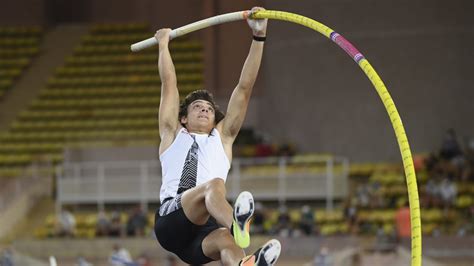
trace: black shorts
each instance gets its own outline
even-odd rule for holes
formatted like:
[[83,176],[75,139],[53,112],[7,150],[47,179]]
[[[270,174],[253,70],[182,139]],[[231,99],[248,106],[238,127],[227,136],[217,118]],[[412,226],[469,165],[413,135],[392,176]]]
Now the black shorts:
[[158,210],[155,215],[155,223],[154,230],[158,241],[163,248],[175,254],[186,263],[194,265],[199,264],[205,264],[214,260],[204,255],[202,248],[202,243],[205,237],[215,230],[222,226],[219,226],[214,218],[210,217],[206,224],[202,225],[195,225],[186,217],[182,208],[179,209],[161,217]]

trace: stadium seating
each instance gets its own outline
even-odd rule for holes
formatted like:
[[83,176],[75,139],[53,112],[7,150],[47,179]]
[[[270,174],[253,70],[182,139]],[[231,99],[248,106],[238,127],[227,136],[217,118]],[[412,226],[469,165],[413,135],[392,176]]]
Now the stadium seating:
[[31,61],[40,51],[40,43],[42,34],[42,30],[37,27],[0,27],[0,98],[2,98],[7,90],[13,87],[14,83],[22,74]]
[[[54,163],[62,162],[62,155],[64,147],[77,147],[131,145],[158,145],[158,132],[157,115],[160,98],[160,80],[157,68],[157,53],[156,48],[136,53],[130,52],[130,44],[153,35],[146,24],[131,23],[116,25],[105,24],[92,26],[89,33],[83,37],[80,45],[75,48],[73,53],[48,81],[47,86],[40,91],[38,98],[33,101],[27,110],[20,113],[7,132],[0,134],[0,175],[12,175],[21,173],[21,168],[37,160],[50,160]],[[26,30],[21,34],[0,28],[0,47],[19,47],[14,50],[2,49],[0,53],[0,90],[11,86],[11,80],[6,77],[16,77],[22,68],[28,65],[30,57],[36,53],[39,41],[28,35]],[[202,44],[198,41],[185,38],[181,38],[171,42],[170,46],[175,64],[181,95],[185,95],[191,91],[203,88],[203,59]],[[39,31],[30,33],[34,36],[39,36]],[[22,38],[13,39],[17,35]]]

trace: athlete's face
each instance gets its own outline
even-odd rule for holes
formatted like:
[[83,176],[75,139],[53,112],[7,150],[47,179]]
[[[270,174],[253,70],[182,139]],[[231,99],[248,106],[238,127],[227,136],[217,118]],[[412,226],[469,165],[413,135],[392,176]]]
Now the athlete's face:
[[181,123],[185,124],[188,131],[193,132],[210,133],[214,127],[215,119],[215,111],[211,103],[207,101],[203,100],[197,100],[193,102],[188,106],[188,112],[187,116],[181,119]]

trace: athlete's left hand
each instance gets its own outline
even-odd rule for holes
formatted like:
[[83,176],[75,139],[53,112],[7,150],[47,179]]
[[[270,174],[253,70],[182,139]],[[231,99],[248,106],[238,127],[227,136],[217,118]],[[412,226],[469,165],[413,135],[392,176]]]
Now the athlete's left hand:
[[[248,18],[247,21],[250,28],[252,29],[254,37],[255,36],[264,37],[266,36],[266,32],[268,19],[252,19]],[[253,13],[258,11],[265,10],[264,8],[260,7],[253,7],[250,12]]]

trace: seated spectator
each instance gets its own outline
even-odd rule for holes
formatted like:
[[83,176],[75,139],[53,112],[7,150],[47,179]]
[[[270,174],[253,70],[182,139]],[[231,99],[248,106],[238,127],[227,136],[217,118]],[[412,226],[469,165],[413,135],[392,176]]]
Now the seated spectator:
[[449,161],[455,158],[463,155],[461,148],[458,142],[456,134],[454,130],[455,129],[448,129],[443,139],[441,146],[440,152],[440,156],[441,158]]
[[97,218],[96,231],[96,235],[99,236],[108,236],[109,234],[110,221],[109,221],[107,216],[104,211],[100,211]]
[[109,236],[114,237],[118,237],[122,236],[122,224],[121,222],[120,213],[116,211],[112,213],[111,218],[108,234]]
[[404,206],[397,210],[395,217],[395,222],[397,234],[398,239],[405,239],[410,238],[411,234],[411,233],[410,211],[409,206],[407,201]]
[[295,153],[295,148],[290,144],[283,144],[278,147],[277,156],[284,156],[288,157],[293,156],[296,152]]
[[350,232],[355,233],[357,233],[357,208],[354,203],[357,200],[352,199],[345,203],[344,214],[345,220],[348,221],[349,227]]
[[126,230],[127,232],[127,236],[144,236],[145,234],[145,229],[148,223],[148,220],[146,216],[143,212],[140,206],[138,206],[133,209],[131,214],[128,219],[127,224]]
[[93,264],[89,263],[83,256],[79,256],[77,259],[77,266],[93,266]]
[[153,265],[151,261],[150,256],[146,253],[142,253],[137,259],[137,265],[142,266],[151,266]]
[[112,253],[109,257],[109,265],[112,266],[131,266],[136,265],[133,261],[130,254],[128,250],[122,247],[117,244],[113,245],[113,249]]
[[440,152],[441,162],[441,166],[445,173],[458,177],[461,177],[462,170],[466,163],[466,159],[462,149],[458,142],[456,134],[453,129],[449,129],[446,134],[443,140],[442,145]]
[[333,261],[332,257],[329,253],[329,249],[325,246],[322,246],[318,254],[317,253],[314,259],[314,266],[331,266],[333,265]]
[[450,180],[450,178],[444,178],[440,185],[440,193],[442,201],[445,208],[450,207],[453,205],[457,195],[457,187],[455,183]]
[[251,232],[252,232],[256,234],[263,234],[265,230],[264,229],[264,219],[265,221],[264,209],[263,204],[259,202],[258,201],[255,205],[255,210],[252,221],[251,226]]
[[435,207],[439,206],[440,192],[440,186],[437,181],[435,177],[431,177],[428,181],[425,187],[425,194],[424,196],[425,206],[429,208],[431,207]]
[[363,185],[359,185],[357,189],[357,197],[359,205],[359,206],[364,207],[368,207],[370,200],[370,193],[369,188],[367,184],[361,184]]
[[283,237],[289,237],[291,232],[291,223],[290,218],[287,207],[283,205],[279,208],[279,212],[277,220],[276,229],[277,230],[275,230],[277,234]]
[[368,189],[369,194],[370,204],[369,204],[371,208],[381,208],[385,207],[386,204],[384,198],[382,194],[381,185],[378,181],[377,181],[370,183]]
[[299,229],[306,235],[310,235],[313,233],[314,223],[314,216],[310,206],[306,205],[304,205],[301,210],[301,218],[299,226]]
[[256,145],[256,152],[255,156],[258,157],[267,157],[272,156],[274,155],[274,151],[272,145],[270,144],[265,143],[261,143]]
[[170,253],[168,253],[164,260],[163,265],[166,266],[178,266],[178,260],[174,254]]
[[3,266],[13,266],[15,265],[14,262],[12,249],[8,247],[9,248],[4,249],[0,258],[0,265]]
[[57,236],[61,236],[72,237],[75,235],[76,225],[76,220],[72,213],[68,210],[65,208],[63,208],[60,213],[58,217],[57,232]]

